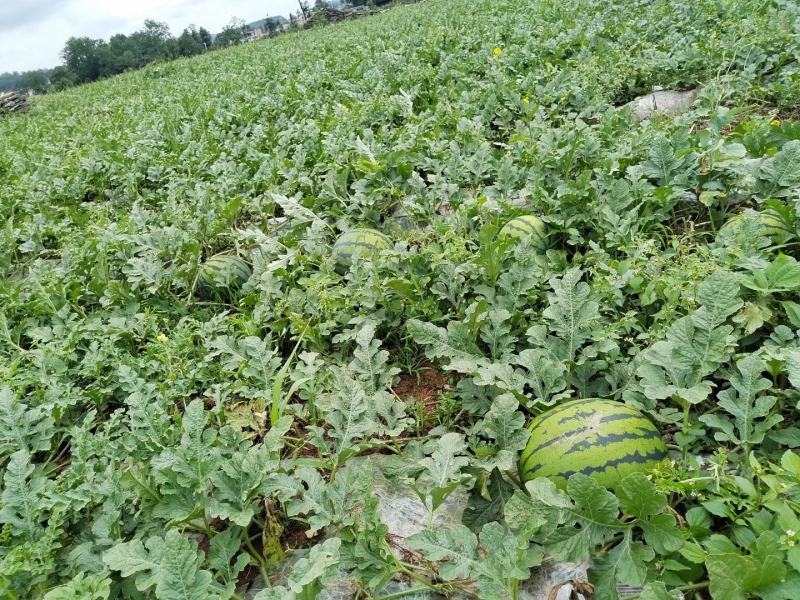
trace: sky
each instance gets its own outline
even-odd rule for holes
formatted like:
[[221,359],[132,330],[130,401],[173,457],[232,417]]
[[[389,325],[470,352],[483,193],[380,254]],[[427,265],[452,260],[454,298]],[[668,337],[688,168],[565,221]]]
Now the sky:
[[213,33],[217,33],[235,16],[250,22],[272,15],[288,16],[289,11],[296,12],[299,8],[297,0],[0,0],[0,72],[19,71],[53,67],[61,63],[60,53],[67,39],[72,36],[108,39],[114,33],[131,33],[142,28],[145,19],[150,18],[168,23],[174,36],[179,34],[189,23],[204,27]]

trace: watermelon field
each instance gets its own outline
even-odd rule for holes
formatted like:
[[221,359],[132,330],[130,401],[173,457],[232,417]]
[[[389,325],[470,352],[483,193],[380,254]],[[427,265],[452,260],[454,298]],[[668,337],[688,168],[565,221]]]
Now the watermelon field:
[[[798,600],[800,596],[800,6],[791,0],[427,0],[370,16],[167,63],[32,100],[28,113],[0,115],[0,598],[62,600],[535,599],[529,583],[552,564],[583,564],[586,578],[559,584],[585,600]],[[420,514],[415,532],[399,535],[385,486],[401,489]],[[655,90],[689,92],[681,109],[638,113],[636,99]]]

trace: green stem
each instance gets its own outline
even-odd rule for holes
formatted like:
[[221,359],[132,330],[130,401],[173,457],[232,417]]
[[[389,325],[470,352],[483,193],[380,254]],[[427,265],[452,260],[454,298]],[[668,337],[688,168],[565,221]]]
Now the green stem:
[[143,490],[154,500],[159,503],[160,498],[156,492],[151,488],[137,478],[133,471],[129,470],[128,472],[135,483]]
[[429,587],[419,586],[421,587],[412,588],[389,594],[385,595],[375,598],[375,600],[391,600],[414,594],[427,592],[431,591]]
[[674,588],[674,590],[683,591],[688,591],[705,589],[709,587],[710,583],[709,581],[705,581],[697,583],[691,584]]
[[400,571],[401,571],[406,575],[413,580],[418,582],[425,586],[428,590],[432,590],[436,591],[438,588],[433,584],[424,578],[418,575],[408,568],[400,561],[396,561],[396,564]]
[[267,572],[267,566],[262,556],[254,547],[247,533],[244,533],[245,544],[249,552],[258,563],[262,578],[266,587],[271,589],[271,584]]
[[[690,406],[689,402],[684,401],[684,411],[682,429],[685,434],[689,427]],[[688,445],[683,447],[682,456],[684,463],[686,462],[688,454]]]

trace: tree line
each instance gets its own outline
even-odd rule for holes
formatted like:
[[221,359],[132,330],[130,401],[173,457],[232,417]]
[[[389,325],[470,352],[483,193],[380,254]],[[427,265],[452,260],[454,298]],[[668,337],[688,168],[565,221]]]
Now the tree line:
[[[6,73],[0,74],[0,91],[14,89],[41,93],[60,90],[71,86],[90,82],[142,67],[153,62],[197,55],[211,50],[237,44],[244,40],[248,32],[248,27],[243,20],[235,18],[215,37],[204,27],[189,26],[177,37],[172,36],[168,24],[154,20],[145,20],[143,28],[131,34],[116,34],[105,40],[86,37],[69,37],[61,53],[63,64],[51,69]],[[280,21],[273,17],[267,17],[265,27],[270,35],[277,33]]]
[[[250,29],[243,19],[234,18],[214,37],[206,28],[190,25],[177,37],[172,36],[168,24],[151,19],[145,20],[143,28],[131,34],[114,34],[108,41],[86,37],[69,37],[61,53],[63,64],[51,69],[42,69],[24,72],[0,73],[0,91],[14,89],[39,93],[61,90],[76,85],[87,83],[139,68],[153,62],[192,56],[216,49],[238,44],[247,38]],[[264,34],[273,36],[285,29],[294,30],[325,22],[325,11],[331,7],[329,0],[315,0],[313,5],[307,0],[298,0],[300,11],[289,16],[288,27],[284,28],[285,20],[281,17],[267,17],[262,27]],[[375,7],[394,2],[414,2],[418,0],[344,0],[336,4],[341,7]]]

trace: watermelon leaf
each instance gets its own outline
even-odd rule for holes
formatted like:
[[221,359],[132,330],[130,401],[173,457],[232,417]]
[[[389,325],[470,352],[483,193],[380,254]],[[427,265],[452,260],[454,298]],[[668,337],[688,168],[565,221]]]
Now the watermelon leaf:
[[782,581],[787,573],[784,563],[784,552],[780,549],[777,537],[773,532],[768,531],[760,535],[754,546],[752,553],[745,555],[734,553],[712,553],[705,558],[710,580],[710,593],[715,599],[726,600],[745,600],[757,592]]
[[591,289],[587,283],[582,281],[583,272],[577,267],[566,272],[563,277],[552,277],[549,283],[554,291],[548,295],[549,306],[542,313],[554,337],[548,338],[547,344],[554,355],[569,364],[574,364],[579,347],[592,337],[594,323],[599,316],[599,305],[592,297]]
[[470,496],[463,518],[463,523],[476,533],[487,523],[502,518],[506,504],[515,492],[515,487],[504,479],[499,469],[494,469],[491,473],[485,493],[489,499],[480,494],[476,486]]
[[145,591],[155,585],[155,592],[159,598],[170,600],[194,600],[218,598],[220,594],[215,590],[216,584],[212,584],[212,573],[201,568],[204,557],[195,544],[191,542],[175,529],[167,531],[165,538],[152,537],[144,545],[138,540],[117,544],[104,554],[104,560],[111,570],[121,571],[123,578],[137,573],[136,586],[141,591]]
[[623,478],[616,492],[623,511],[627,514],[642,518],[662,512],[667,506],[667,500],[665,496],[657,492],[654,484],[643,473],[633,473]]
[[425,530],[410,537],[407,541],[412,548],[422,551],[428,560],[442,562],[438,571],[440,577],[446,581],[461,579],[476,580],[481,593],[480,597],[489,600],[505,600],[520,582],[529,577],[531,567],[539,564],[543,557],[541,552],[529,546],[528,542],[514,535],[497,522],[485,524],[478,537],[465,526],[460,524],[447,529]]
[[762,375],[768,365],[756,355],[752,354],[745,357],[736,363],[737,372],[732,373],[730,377],[731,386],[719,393],[719,406],[732,416],[733,420],[722,414],[707,414],[700,416],[700,420],[716,430],[714,437],[720,441],[726,441],[742,445],[747,450],[754,444],[760,444],[771,427],[783,420],[782,415],[770,413],[777,400],[775,396],[760,394],[772,387],[772,383]]
[[470,476],[460,470],[469,464],[469,460],[464,454],[466,450],[466,444],[462,435],[454,432],[449,432],[440,437],[431,455],[420,460],[420,465],[426,469],[411,486],[422,502],[428,509],[430,513],[429,518],[459,486],[469,480]]
[[477,427],[496,442],[497,449],[505,450],[515,454],[524,448],[530,435],[525,426],[525,416],[517,410],[519,404],[511,395],[501,395],[496,398],[481,424]]

